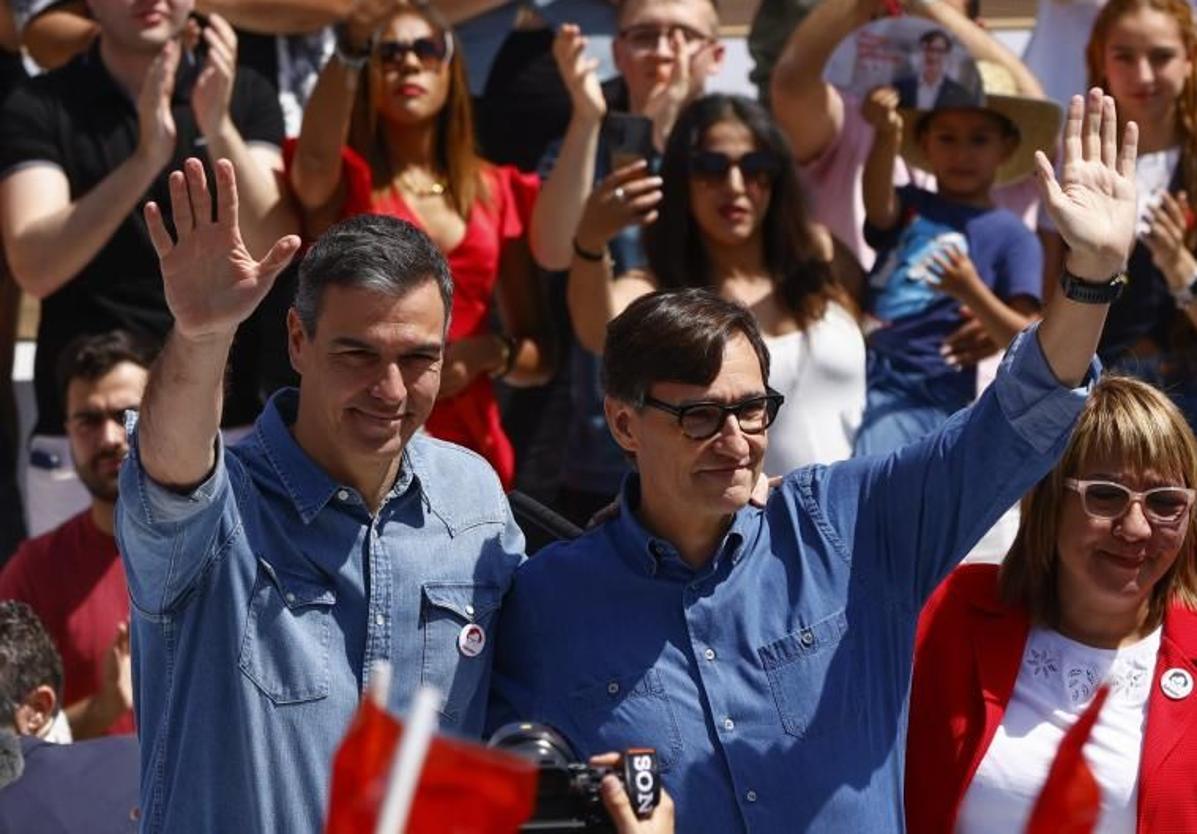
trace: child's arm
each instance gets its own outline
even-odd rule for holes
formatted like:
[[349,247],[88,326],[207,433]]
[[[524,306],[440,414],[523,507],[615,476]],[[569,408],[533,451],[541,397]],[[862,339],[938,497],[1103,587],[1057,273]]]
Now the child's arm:
[[949,247],[934,257],[936,271],[941,281],[939,289],[967,306],[992,340],[1003,349],[1038,316],[1039,304],[1033,297],[1026,295],[1016,295],[1007,303],[997,296],[981,279],[971,259],[953,247]]
[[899,201],[893,184],[894,166],[901,142],[903,124],[901,115],[897,111],[899,95],[893,87],[880,87],[869,93],[862,106],[862,115],[874,128],[874,137],[864,168],[862,182],[866,222],[875,229],[886,231],[894,228],[899,220]]

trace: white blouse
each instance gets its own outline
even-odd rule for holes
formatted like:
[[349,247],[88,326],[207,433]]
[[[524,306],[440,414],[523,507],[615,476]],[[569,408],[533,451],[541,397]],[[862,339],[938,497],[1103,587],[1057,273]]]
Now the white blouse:
[[1101,681],[1109,681],[1111,690],[1082,752],[1101,790],[1101,811],[1096,834],[1131,834],[1135,831],[1138,775],[1148,699],[1161,637],[1161,628],[1134,645],[1115,650],[1099,649],[1073,641],[1052,630],[1035,628],[1030,633],[1015,687],[1002,721],[963,800],[956,826],[958,834],[1006,834],[1023,831],[1064,735],[1084,711]]
[[830,463],[850,457],[865,405],[866,383],[866,356],[864,339],[856,319],[841,305],[830,301],[823,317],[803,330],[765,339],[771,358],[769,385],[785,396],[785,402],[768,434],[769,443],[764,462],[764,471],[770,475],[784,475],[797,468],[814,463]]

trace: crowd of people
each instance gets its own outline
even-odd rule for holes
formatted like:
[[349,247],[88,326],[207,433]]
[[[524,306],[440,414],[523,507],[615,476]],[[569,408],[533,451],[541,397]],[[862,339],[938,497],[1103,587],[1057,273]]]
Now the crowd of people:
[[[20,438],[9,378],[0,391],[0,759],[0,785],[0,830],[27,830],[47,794],[66,804],[57,831],[319,831],[327,809],[331,760],[379,660],[394,666],[388,706],[402,713],[422,685],[439,691],[441,730],[480,740],[518,719],[553,725],[584,758],[646,746],[657,750],[667,801],[640,819],[611,779],[601,795],[620,832],[1017,831],[1026,827],[1066,733],[1099,707],[1085,752],[1100,792],[1099,832],[1197,832],[1197,732],[1190,731],[1197,653],[1197,218],[1197,23],[1187,0],[1112,0],[1075,6],[1044,0],[1024,62],[956,0],[762,0],[749,40],[758,98],[706,91],[727,60],[716,0],[461,0],[0,0],[0,359],[9,373],[21,295],[38,300],[32,436]],[[1006,517],[1018,532],[982,553]]]

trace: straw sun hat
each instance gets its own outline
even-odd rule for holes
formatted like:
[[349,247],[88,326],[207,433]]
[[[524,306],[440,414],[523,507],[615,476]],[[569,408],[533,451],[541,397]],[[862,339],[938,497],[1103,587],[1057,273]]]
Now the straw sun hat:
[[[1052,101],[1032,99],[1017,94],[1013,76],[1003,65],[979,59],[975,64],[981,80],[981,95],[976,107],[993,112],[1007,119],[1019,132],[1019,142],[1009,159],[999,167],[995,177],[994,185],[1007,185],[1023,179],[1034,170],[1034,151],[1041,150],[1051,159],[1054,155],[1062,117],[1061,109]],[[916,135],[916,129],[922,118],[935,111],[904,108],[900,110],[903,120],[903,135],[900,153],[909,164],[923,170],[929,170]]]

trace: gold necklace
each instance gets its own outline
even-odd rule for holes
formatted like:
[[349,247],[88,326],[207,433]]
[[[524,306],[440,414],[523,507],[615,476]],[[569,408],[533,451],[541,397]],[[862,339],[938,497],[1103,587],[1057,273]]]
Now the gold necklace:
[[418,186],[412,184],[409,180],[406,174],[401,174],[397,179],[397,183],[400,188],[407,193],[418,198],[437,197],[444,195],[446,191],[446,185],[441,181],[437,180],[433,180],[430,184]]

